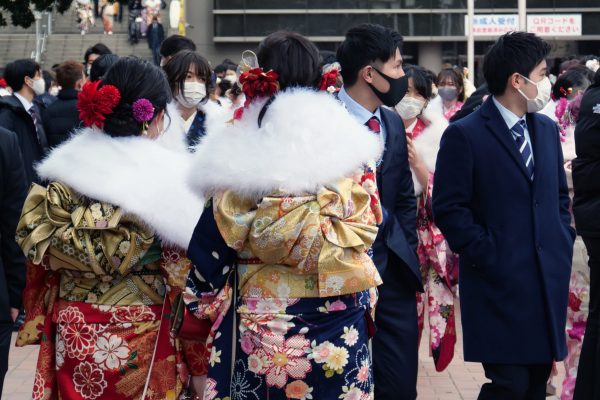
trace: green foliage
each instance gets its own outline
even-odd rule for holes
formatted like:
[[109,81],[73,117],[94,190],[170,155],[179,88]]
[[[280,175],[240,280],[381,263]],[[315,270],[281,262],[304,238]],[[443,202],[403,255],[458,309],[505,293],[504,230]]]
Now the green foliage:
[[[52,9],[53,4],[56,4],[56,10],[62,14],[69,9],[73,1],[74,0],[21,0],[17,1],[13,0],[0,0],[0,26],[4,26],[10,23],[12,25],[27,28],[31,26],[35,21],[34,15],[31,10],[32,7],[40,11],[48,11]],[[10,14],[10,21],[7,19]]]

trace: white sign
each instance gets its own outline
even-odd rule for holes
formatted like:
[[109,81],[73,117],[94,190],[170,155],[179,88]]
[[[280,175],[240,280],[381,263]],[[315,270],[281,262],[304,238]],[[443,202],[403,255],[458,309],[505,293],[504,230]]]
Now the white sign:
[[536,14],[527,16],[527,22],[528,32],[534,33],[539,36],[582,36],[582,19],[581,14]]
[[[473,32],[474,36],[497,36],[502,35],[508,32],[519,30],[519,25],[518,14],[475,14],[473,21]],[[465,15],[465,35],[468,36],[468,31],[469,27],[468,20],[468,16]]]

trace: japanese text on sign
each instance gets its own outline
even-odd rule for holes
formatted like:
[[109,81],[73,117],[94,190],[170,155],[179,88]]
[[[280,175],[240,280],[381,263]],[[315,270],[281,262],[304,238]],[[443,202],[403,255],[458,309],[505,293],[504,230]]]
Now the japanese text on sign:
[[[511,31],[515,31],[519,30],[518,21],[518,14],[476,14],[473,19],[473,34],[476,36],[490,36],[501,35]],[[468,35],[468,16],[465,16],[465,34]]]
[[534,33],[540,36],[579,36],[583,33],[581,28],[582,24],[581,14],[536,14],[527,16],[527,22],[528,32]]

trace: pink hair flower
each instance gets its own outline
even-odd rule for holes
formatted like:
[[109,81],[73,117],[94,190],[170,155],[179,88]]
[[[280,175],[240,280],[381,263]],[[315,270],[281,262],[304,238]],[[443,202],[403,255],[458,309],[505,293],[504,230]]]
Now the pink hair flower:
[[149,100],[145,98],[142,98],[135,101],[132,106],[133,110],[133,116],[135,120],[139,123],[147,124],[154,116],[155,108]]

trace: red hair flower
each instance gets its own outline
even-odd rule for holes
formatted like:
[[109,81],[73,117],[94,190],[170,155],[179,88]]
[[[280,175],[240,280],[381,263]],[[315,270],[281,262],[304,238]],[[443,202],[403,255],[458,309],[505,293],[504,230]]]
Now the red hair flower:
[[0,88],[5,88],[7,87],[7,83],[5,79],[4,78],[0,78]]
[[254,68],[241,74],[239,82],[242,86],[242,90],[246,97],[244,105],[235,110],[233,120],[241,120],[244,111],[254,99],[264,97],[271,97],[279,90],[280,86],[278,81],[279,75],[272,70],[265,73],[261,68]]
[[322,77],[319,87],[319,90],[324,91],[328,90],[329,87],[336,87],[339,74],[339,73],[338,69],[331,69],[330,71],[323,74]]
[[279,75],[273,71],[264,72],[261,68],[255,68],[243,73],[238,80],[242,86],[243,93],[246,95],[246,98],[251,100],[255,98],[264,97],[269,97],[278,91],[280,86],[278,81]]
[[119,103],[121,96],[117,88],[112,85],[106,85],[98,89],[101,80],[96,82],[89,82],[84,85],[82,90],[78,95],[78,100],[77,107],[79,111],[79,115],[85,126],[89,127],[94,126],[102,128],[107,115],[113,113],[114,109]]

